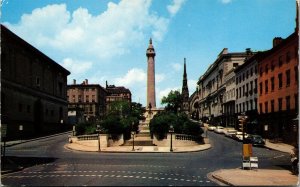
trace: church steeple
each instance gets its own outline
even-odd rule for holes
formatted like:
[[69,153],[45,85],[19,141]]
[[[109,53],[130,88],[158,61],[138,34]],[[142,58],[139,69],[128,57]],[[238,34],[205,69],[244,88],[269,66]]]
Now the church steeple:
[[186,58],[184,58],[184,70],[183,75],[182,92],[182,107],[181,107],[183,112],[187,113],[188,115],[189,109],[189,93],[187,81],[186,64]]

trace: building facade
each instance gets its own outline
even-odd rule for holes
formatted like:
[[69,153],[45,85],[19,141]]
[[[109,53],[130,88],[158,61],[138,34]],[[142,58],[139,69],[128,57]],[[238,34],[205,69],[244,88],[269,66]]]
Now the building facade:
[[224,102],[223,98],[226,92],[226,88],[225,75],[233,69],[233,68],[243,64],[246,57],[250,57],[252,54],[250,50],[245,52],[229,53],[227,48],[224,48],[218,56],[218,57],[215,61],[208,69],[199,79],[197,83],[198,85],[199,107],[200,116],[204,122],[205,121],[209,120],[211,124],[226,125],[223,117],[224,113],[223,108],[223,102]]
[[1,84],[1,124],[7,124],[7,138],[17,138],[22,132],[22,136],[29,136],[34,134],[49,133],[53,131],[57,131],[65,128],[67,120],[67,76],[71,73],[57,63],[6,28],[5,26],[1,25]]
[[[247,124],[245,124],[245,132],[253,134],[259,134],[258,121],[258,116],[257,105],[258,95],[257,91],[258,79],[258,62],[261,58],[265,52],[259,52],[247,60],[246,60],[244,64],[238,67],[235,71],[235,82],[236,86],[235,91],[236,95],[235,110],[236,116],[243,115],[247,115]],[[237,126],[238,125],[236,122],[236,128],[240,128],[241,131],[243,127]]]
[[116,101],[125,101],[131,104],[132,100],[132,95],[130,90],[122,86],[108,85],[106,81],[106,89],[107,93],[106,100],[106,108],[108,112],[111,108],[111,103],[115,102]]
[[76,80],[73,80],[73,84],[72,85],[68,85],[67,98],[69,103],[68,106],[70,113],[72,110],[72,115],[75,112],[77,120],[75,120],[75,123],[82,121],[82,110],[83,112],[84,121],[90,121],[94,122],[100,120],[105,116],[106,110],[106,100],[107,92],[103,87],[98,84],[89,84],[88,80],[87,79],[80,84],[76,84]]
[[299,81],[298,75],[299,69],[299,58],[298,54],[299,44],[299,39],[298,32],[296,31],[285,39],[279,38],[274,38],[273,43],[273,48],[267,52],[258,64],[258,69],[259,73],[258,78],[258,92],[259,94],[258,105],[260,117],[261,131],[268,129],[265,133],[267,137],[271,139],[276,138],[283,139],[283,141],[290,143],[295,141],[296,135],[291,135],[298,132],[298,124],[295,128],[293,124],[293,119],[297,118],[298,114],[299,97],[298,93],[299,85],[298,87]]

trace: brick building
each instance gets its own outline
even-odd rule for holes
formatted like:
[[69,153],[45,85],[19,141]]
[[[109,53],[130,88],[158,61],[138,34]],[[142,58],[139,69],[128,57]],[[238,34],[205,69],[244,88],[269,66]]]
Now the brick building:
[[108,85],[106,81],[106,89],[107,93],[106,102],[106,107],[107,111],[110,110],[111,106],[111,103],[115,101],[125,101],[129,102],[130,105],[131,103],[132,97],[131,92],[130,90],[122,86]]
[[106,100],[107,92],[103,87],[98,84],[89,84],[88,80],[87,79],[80,84],[76,84],[76,80],[74,79],[72,85],[68,85],[68,89],[67,94],[69,105],[68,104],[69,111],[72,111],[76,113],[76,117],[79,118],[74,122],[81,121],[79,120],[82,115],[77,116],[83,112],[84,120],[86,121],[90,121],[94,122],[98,120],[100,120],[105,116],[106,110]]
[[[23,137],[35,134],[42,134],[60,130],[66,128],[67,114],[67,76],[71,73],[65,69],[47,56],[16,35],[4,26],[1,25],[1,84],[1,124],[7,124],[7,139],[20,138],[21,132]],[[22,132],[18,129],[22,127]]]
[[299,44],[299,39],[297,29],[295,32],[285,39],[276,37],[273,41],[273,48],[267,52],[265,54],[263,58],[258,64],[259,75],[258,76],[258,89],[259,97],[258,101],[261,127],[261,131],[263,131],[265,125],[268,125],[268,130],[266,133],[269,138],[279,138],[289,143],[295,141],[295,136],[290,135],[298,130],[294,128],[291,121],[296,118],[298,114],[298,106],[299,102],[298,87],[299,82],[298,77],[299,58],[298,54]]

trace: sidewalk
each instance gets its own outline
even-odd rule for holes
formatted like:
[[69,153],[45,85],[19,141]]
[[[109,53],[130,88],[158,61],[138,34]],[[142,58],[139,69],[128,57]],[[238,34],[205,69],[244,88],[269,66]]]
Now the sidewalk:
[[[109,147],[101,148],[100,146],[100,151],[103,152],[117,152],[136,153],[162,153],[171,152],[169,147],[148,146],[135,146],[133,151],[133,146],[116,146],[114,147]],[[173,147],[173,152],[191,152],[202,151],[211,148],[211,144],[201,144],[199,145],[192,146],[178,147]],[[82,151],[99,151],[98,147],[81,145],[76,143],[70,143],[65,145],[65,148],[73,150]]]

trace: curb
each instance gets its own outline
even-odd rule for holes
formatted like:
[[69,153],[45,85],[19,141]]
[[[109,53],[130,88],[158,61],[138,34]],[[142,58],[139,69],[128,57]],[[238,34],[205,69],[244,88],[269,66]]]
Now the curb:
[[210,149],[212,147],[210,143],[209,146],[203,149],[192,150],[186,151],[175,151],[171,152],[159,151],[136,151],[138,152],[134,151],[117,151],[117,150],[115,151],[111,150],[107,151],[107,150],[102,151],[102,149],[100,152],[98,151],[82,150],[77,149],[73,149],[68,146],[68,144],[65,144],[64,147],[65,149],[73,151],[86,152],[92,152],[111,153],[180,153],[197,152],[204,151]]
[[227,181],[221,177],[218,176],[213,173],[218,172],[216,171],[215,171],[208,174],[208,176],[209,174],[212,178],[225,185],[234,186],[233,184]]

